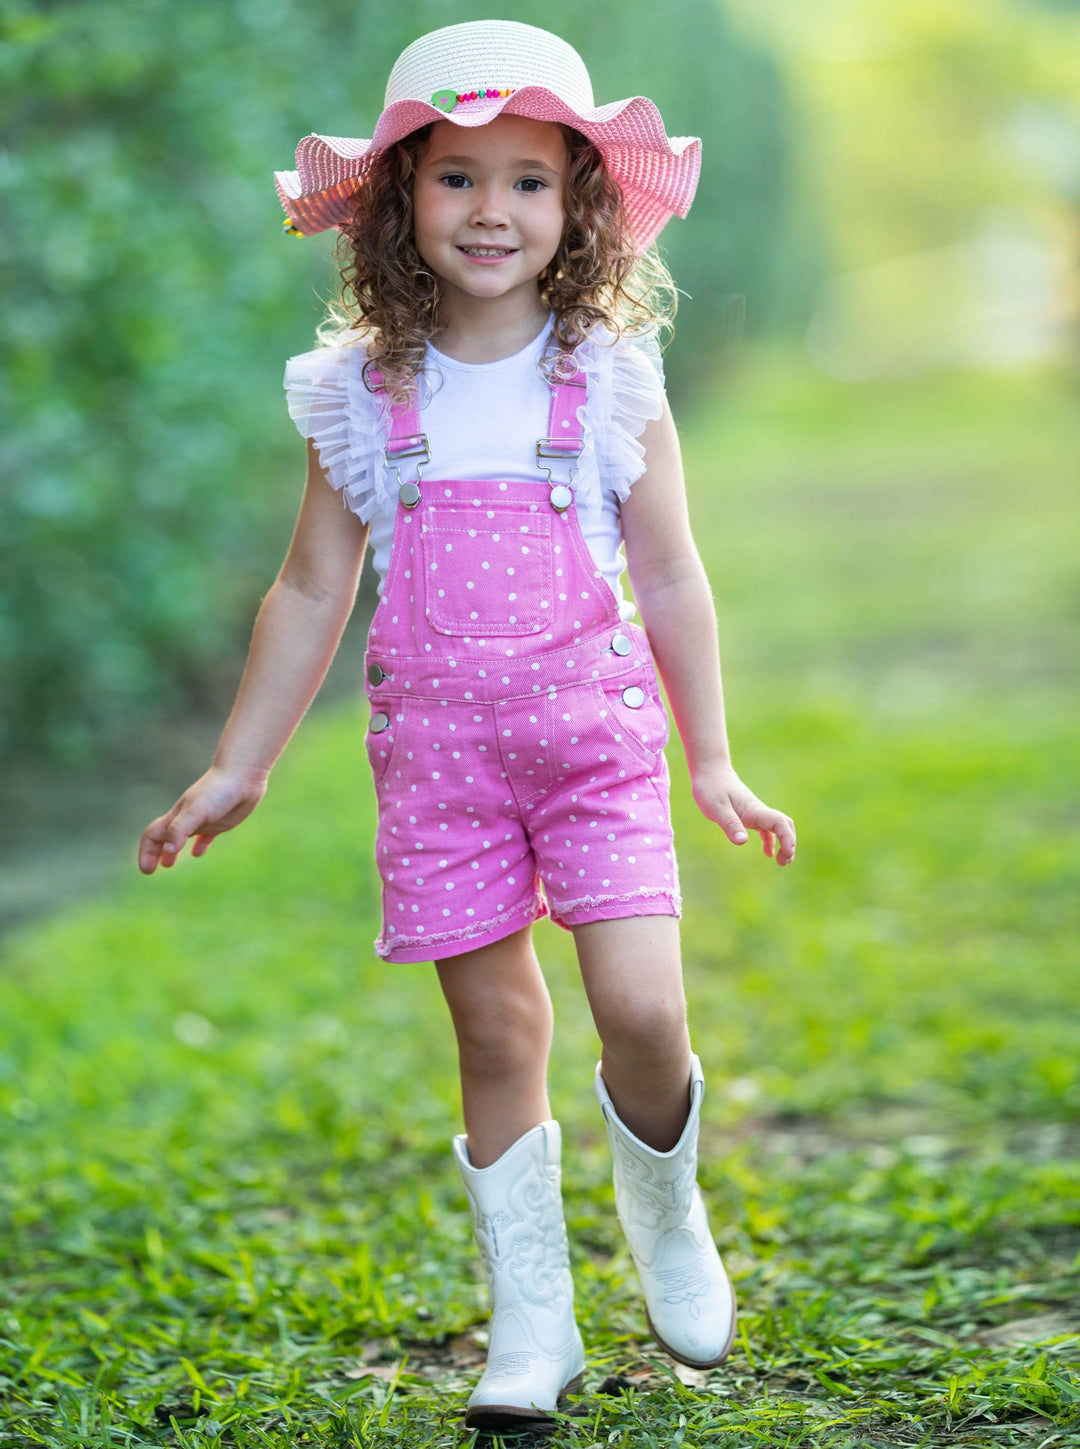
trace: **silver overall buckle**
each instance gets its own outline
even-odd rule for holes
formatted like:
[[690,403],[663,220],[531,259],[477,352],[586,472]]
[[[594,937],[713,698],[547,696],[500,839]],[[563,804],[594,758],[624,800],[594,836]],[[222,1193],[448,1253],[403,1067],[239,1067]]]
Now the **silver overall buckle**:
[[[388,442],[384,450],[384,455],[388,468],[392,468],[398,479],[398,496],[403,505],[408,508],[415,507],[420,499],[419,483],[422,479],[422,464],[426,465],[431,461],[427,435],[419,434]],[[403,482],[400,469],[396,464],[408,458],[416,458],[416,482]]]
[[[549,485],[552,481],[551,470],[543,466],[542,459],[579,459],[584,447],[583,440],[577,441],[571,449],[568,445],[568,440],[544,437],[536,442],[536,458],[538,470],[547,474]],[[572,466],[568,481],[572,481],[576,471]]]
[[[536,457],[538,470],[545,473],[550,490],[549,498],[552,506],[558,513],[565,513],[573,502],[574,496],[570,485],[576,475],[576,469],[571,465],[566,484],[554,482],[551,469],[543,466],[542,459],[579,459],[583,450],[583,440],[575,443],[572,449],[567,446],[568,439],[542,438],[536,443]],[[553,447],[556,443],[561,446]]]

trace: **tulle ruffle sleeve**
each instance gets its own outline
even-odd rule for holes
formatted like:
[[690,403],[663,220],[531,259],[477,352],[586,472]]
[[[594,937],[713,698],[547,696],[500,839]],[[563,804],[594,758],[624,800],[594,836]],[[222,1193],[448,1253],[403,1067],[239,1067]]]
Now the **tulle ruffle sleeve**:
[[363,522],[369,522],[376,510],[387,507],[396,496],[383,452],[388,408],[382,395],[369,392],[361,376],[366,350],[355,343],[317,348],[286,361],[284,383],[289,413],[302,437],[313,439],[329,481]]
[[588,390],[585,411],[585,443],[574,484],[578,503],[594,514],[601,512],[604,490],[613,490],[620,503],[628,497],[633,483],[645,471],[645,450],[639,439],[648,421],[661,417],[664,397],[664,377],[662,353],[655,331],[636,338],[618,337],[608,328],[597,328],[577,350],[578,359],[587,376]]

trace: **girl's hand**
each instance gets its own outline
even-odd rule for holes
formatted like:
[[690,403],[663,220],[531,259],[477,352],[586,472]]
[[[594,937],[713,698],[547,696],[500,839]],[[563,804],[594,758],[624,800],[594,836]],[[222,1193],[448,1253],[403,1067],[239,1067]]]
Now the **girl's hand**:
[[195,857],[205,854],[215,837],[238,824],[250,815],[265,794],[269,775],[231,772],[213,765],[180,798],[168,813],[159,817],[148,826],[141,837],[138,854],[139,870],[151,875],[159,863],[167,868],[174,865],[189,837],[195,836],[191,854]]
[[790,817],[760,801],[740,779],[729,763],[717,763],[693,772],[692,786],[695,802],[706,816],[721,826],[733,843],[744,844],[748,838],[747,829],[757,829],[762,838],[764,854],[769,857],[775,856],[778,865],[786,865],[794,859],[796,846],[795,825]]

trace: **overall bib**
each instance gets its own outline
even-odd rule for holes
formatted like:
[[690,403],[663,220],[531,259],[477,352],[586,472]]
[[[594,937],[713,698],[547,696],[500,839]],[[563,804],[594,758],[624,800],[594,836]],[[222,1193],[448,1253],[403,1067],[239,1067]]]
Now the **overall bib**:
[[397,963],[441,959],[491,943],[548,913],[562,927],[637,915],[682,914],[669,810],[669,776],[663,749],[670,731],[645,630],[620,618],[615,594],[590,555],[568,484],[553,482],[550,461],[580,457],[586,377],[581,373],[552,385],[548,438],[536,441],[536,482],[430,479],[421,472],[430,455],[417,408],[394,407],[385,457],[391,466],[417,459],[416,481],[401,481],[389,565],[368,636],[365,668],[372,713],[365,738],[379,805],[375,855],[382,884],[383,921],[375,953]]

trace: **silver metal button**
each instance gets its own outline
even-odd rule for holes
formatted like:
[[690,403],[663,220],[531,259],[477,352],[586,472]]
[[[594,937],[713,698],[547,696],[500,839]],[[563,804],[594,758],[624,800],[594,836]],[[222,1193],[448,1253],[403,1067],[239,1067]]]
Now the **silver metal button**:
[[644,691],[638,686],[629,686],[622,691],[621,697],[624,703],[630,708],[638,709],[645,703],[646,696]]
[[418,504],[421,496],[419,486],[414,482],[406,482],[399,487],[398,494],[401,503],[407,508],[413,508]]
[[376,663],[372,663],[369,667],[367,673],[368,683],[373,686],[377,686],[382,683],[386,676],[385,672],[380,665]]
[[573,492],[567,485],[559,484],[552,488],[550,494],[550,502],[557,511],[563,512],[567,510],[573,502]]
[[628,655],[631,651],[633,646],[631,640],[625,635],[621,633],[617,633],[612,639],[611,644],[611,648],[617,655],[624,656]]
[[374,714],[371,718],[369,728],[371,733],[376,734],[384,732],[390,725],[390,716],[386,713],[381,711]]

